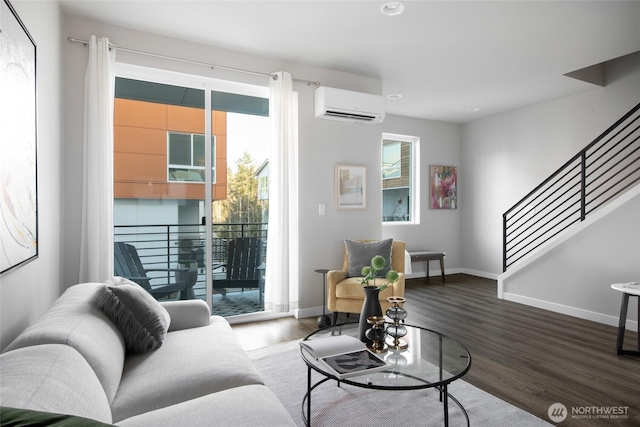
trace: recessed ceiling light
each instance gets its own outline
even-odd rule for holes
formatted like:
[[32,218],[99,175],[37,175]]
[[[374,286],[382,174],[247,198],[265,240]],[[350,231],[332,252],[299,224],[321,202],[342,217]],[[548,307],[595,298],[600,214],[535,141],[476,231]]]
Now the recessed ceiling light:
[[401,14],[404,10],[405,9],[405,5],[401,2],[397,1],[392,1],[386,3],[382,5],[380,11],[384,14],[389,16],[393,16]]
[[401,94],[397,94],[391,94],[387,95],[387,97],[388,99],[393,100],[399,99],[403,96]]

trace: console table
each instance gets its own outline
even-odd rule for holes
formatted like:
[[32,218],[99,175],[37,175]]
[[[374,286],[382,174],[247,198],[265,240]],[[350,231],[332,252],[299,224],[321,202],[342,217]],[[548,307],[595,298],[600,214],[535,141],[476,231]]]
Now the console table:
[[443,252],[434,251],[426,250],[420,250],[418,251],[408,251],[412,262],[426,261],[427,281],[429,278],[429,261],[435,260],[439,260],[440,264],[441,272],[441,276],[444,283],[445,279],[444,257],[447,255]]

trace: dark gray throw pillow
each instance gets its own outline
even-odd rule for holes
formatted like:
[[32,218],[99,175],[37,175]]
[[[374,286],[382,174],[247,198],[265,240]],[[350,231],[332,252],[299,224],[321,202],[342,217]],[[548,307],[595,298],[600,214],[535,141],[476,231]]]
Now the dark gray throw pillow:
[[383,270],[378,271],[378,276],[385,276],[387,272],[391,269],[391,254],[393,238],[370,242],[362,242],[345,239],[349,267],[347,273],[348,277],[357,277],[362,276],[361,271],[363,267],[370,265],[373,257],[377,255],[383,256],[386,260],[386,264]]
[[104,287],[99,291],[97,298],[97,305],[106,314],[122,333],[127,351],[134,353],[144,353],[159,348],[166,336],[170,323],[170,316],[166,309],[139,285],[126,279],[117,278],[106,283]]

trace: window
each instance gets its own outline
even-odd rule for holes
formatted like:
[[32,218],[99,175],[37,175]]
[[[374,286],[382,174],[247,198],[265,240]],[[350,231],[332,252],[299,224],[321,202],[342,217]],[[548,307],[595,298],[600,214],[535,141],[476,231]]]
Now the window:
[[[168,181],[181,182],[205,182],[205,140],[204,135],[173,132],[168,132]],[[212,135],[212,171],[213,183],[215,183],[215,135]]]
[[419,142],[419,138],[410,136],[383,134],[382,147],[382,163],[381,167],[382,183],[382,221],[389,223],[393,222],[418,223],[418,201],[416,187],[416,161]]
[[382,165],[382,174],[383,180],[386,179],[399,178],[402,176],[401,161],[401,155],[402,143],[395,141],[387,141],[385,145],[383,142]]

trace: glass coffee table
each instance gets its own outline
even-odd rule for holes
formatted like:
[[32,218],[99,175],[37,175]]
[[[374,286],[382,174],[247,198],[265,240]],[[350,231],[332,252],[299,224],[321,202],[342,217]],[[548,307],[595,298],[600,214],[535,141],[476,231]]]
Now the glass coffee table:
[[[301,355],[308,368],[307,390],[302,403],[302,415],[306,425],[310,427],[311,415],[311,394],[314,389],[326,381],[335,380],[338,384],[342,383],[363,388],[385,390],[410,390],[430,388],[438,389],[444,412],[444,425],[448,427],[449,417],[448,403],[450,398],[460,408],[466,419],[469,427],[469,417],[461,403],[448,392],[448,385],[466,374],[470,368],[471,358],[469,351],[459,342],[438,332],[415,326],[405,325],[409,333],[403,339],[409,343],[406,350],[390,350],[378,355],[389,364],[388,369],[374,371],[361,375],[340,379],[301,346]],[[358,336],[358,323],[345,323],[321,329],[307,336],[304,340],[313,340],[335,335],[345,335]],[[312,370],[324,377],[312,385]]]

